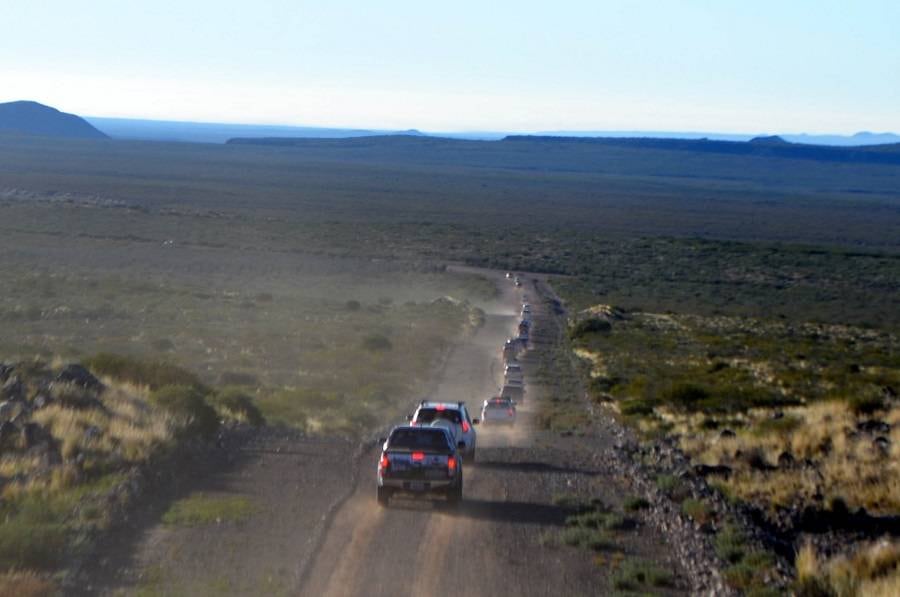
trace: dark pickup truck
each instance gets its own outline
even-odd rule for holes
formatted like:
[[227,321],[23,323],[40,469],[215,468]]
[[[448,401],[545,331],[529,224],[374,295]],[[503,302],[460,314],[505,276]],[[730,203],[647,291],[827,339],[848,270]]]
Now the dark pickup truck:
[[377,501],[387,507],[392,496],[397,493],[417,495],[443,495],[452,506],[458,504],[462,498],[463,480],[462,461],[455,443],[449,431],[443,427],[398,426],[393,429],[383,445],[377,471]]

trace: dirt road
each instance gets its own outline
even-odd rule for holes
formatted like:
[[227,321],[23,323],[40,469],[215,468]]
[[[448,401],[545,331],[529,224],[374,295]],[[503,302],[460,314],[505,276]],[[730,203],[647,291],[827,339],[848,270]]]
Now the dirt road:
[[[174,494],[197,491],[248,496],[259,508],[247,522],[176,529],[159,524],[159,515],[174,496],[161,497],[130,528],[121,530],[106,546],[102,558],[86,570],[80,592],[90,594],[179,594],[389,595],[592,595],[610,592],[612,571],[626,558],[651,561],[678,574],[666,553],[664,538],[643,526],[617,536],[607,555],[564,545],[559,539],[568,512],[557,503],[561,495],[589,496],[619,508],[626,497],[581,438],[565,437],[537,429],[535,415],[538,404],[555,390],[532,383],[543,328],[552,315],[532,297],[535,308],[534,349],[523,360],[528,390],[516,427],[508,431],[479,426],[477,463],[466,465],[464,501],[456,511],[426,501],[395,499],[386,510],[375,501],[375,466],[378,447],[361,450],[346,442],[295,437],[268,432],[241,450],[237,460],[185,482]],[[484,307],[485,325],[454,348],[430,398],[467,401],[472,411],[497,388],[502,376],[500,350],[505,339],[514,334],[523,292],[493,273],[502,294]],[[602,435],[594,434],[590,442],[604,442]],[[672,586],[658,590],[677,593]]]

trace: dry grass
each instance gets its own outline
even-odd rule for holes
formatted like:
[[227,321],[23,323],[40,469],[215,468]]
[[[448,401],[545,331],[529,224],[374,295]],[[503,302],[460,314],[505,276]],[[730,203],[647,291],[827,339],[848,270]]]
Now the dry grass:
[[112,386],[102,397],[103,409],[76,410],[54,404],[34,413],[33,420],[49,429],[54,437],[61,442],[61,451],[64,458],[71,458],[80,453],[89,454],[103,454],[127,462],[138,462],[147,458],[154,449],[172,439],[176,423],[171,416],[151,406],[141,398],[130,394],[129,388]]
[[895,596],[900,594],[900,543],[884,540],[862,546],[850,555],[842,555],[823,562],[808,543],[799,551],[795,564],[797,575],[797,593],[801,595],[818,596],[832,595],[836,597],[870,597]]
[[6,573],[0,574],[0,597],[46,597],[59,594],[59,592],[55,585],[48,579],[33,572],[27,571],[11,571]]
[[[772,430],[760,434],[758,429],[772,420],[772,410],[751,411],[743,418],[744,428],[736,430],[735,437],[721,437],[718,430],[703,431],[697,423],[698,416],[679,417],[671,412],[667,417],[681,437],[681,447],[696,463],[728,465],[735,473],[724,482],[734,494],[744,499],[779,506],[808,502],[816,495],[843,499],[851,508],[862,507],[875,512],[897,512],[900,508],[900,441],[900,405],[877,418],[892,425],[887,453],[874,443],[877,434],[858,432],[857,425],[871,417],[855,415],[845,402],[829,401],[783,410],[783,420],[797,421],[784,431]],[[756,452],[763,460],[774,468],[782,454],[790,454],[797,465],[783,469],[757,470],[749,465],[746,455]]]

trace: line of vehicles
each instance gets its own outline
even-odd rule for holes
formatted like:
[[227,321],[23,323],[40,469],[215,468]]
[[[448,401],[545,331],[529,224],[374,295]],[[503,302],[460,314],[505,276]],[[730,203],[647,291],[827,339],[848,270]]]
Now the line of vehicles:
[[[506,341],[501,351],[501,361],[504,367],[502,385],[497,395],[485,400],[482,405],[480,418],[473,418],[464,402],[421,401],[414,412],[407,417],[407,423],[393,427],[388,437],[381,440],[382,448],[377,467],[376,498],[380,505],[387,506],[393,496],[400,494],[418,496],[443,496],[450,506],[459,505],[463,494],[463,462],[474,463],[477,449],[476,425],[514,425],[516,420],[516,405],[525,401],[524,373],[518,358],[528,348],[531,328],[531,308],[525,295],[516,337]],[[513,280],[517,287],[521,287],[521,278],[510,273],[507,278]]]

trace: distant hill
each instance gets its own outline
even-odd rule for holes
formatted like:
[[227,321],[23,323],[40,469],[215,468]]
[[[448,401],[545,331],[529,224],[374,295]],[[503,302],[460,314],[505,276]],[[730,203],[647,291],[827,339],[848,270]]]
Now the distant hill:
[[504,142],[521,142],[525,141],[552,144],[590,144],[699,153],[714,153],[792,159],[800,159],[827,162],[891,164],[900,164],[900,144],[841,147],[792,143],[778,136],[757,137],[747,142],[701,139],[641,138],[546,137],[521,135],[505,137]]
[[51,107],[32,101],[15,101],[6,103],[0,103],[0,132],[11,132],[52,137],[107,139],[106,135],[81,118],[75,115],[61,112]]
[[502,153],[511,149],[524,155],[534,152],[545,153],[551,149],[560,155],[568,155],[577,161],[577,153],[584,157],[597,154],[605,148],[623,148],[632,152],[630,159],[649,163],[665,159],[663,155],[692,154],[697,157],[719,154],[726,156],[802,160],[825,162],[900,165],[900,144],[857,147],[838,147],[789,143],[779,136],[760,137],[747,141],[723,141],[706,139],[569,137],[513,135],[498,141],[476,141],[412,135],[384,135],[334,139],[318,139],[293,137],[237,138],[228,140],[227,144],[298,148],[305,151],[326,149],[340,151],[345,157],[377,147],[386,152],[399,152],[414,160],[426,160],[447,151],[454,152],[471,150]]
[[373,136],[379,136],[389,134],[421,136],[425,134],[415,129],[394,132],[381,130],[291,126],[192,122],[93,117],[87,117],[86,120],[112,138],[124,139],[205,143],[223,143],[232,138],[240,137],[265,138],[338,138]]

